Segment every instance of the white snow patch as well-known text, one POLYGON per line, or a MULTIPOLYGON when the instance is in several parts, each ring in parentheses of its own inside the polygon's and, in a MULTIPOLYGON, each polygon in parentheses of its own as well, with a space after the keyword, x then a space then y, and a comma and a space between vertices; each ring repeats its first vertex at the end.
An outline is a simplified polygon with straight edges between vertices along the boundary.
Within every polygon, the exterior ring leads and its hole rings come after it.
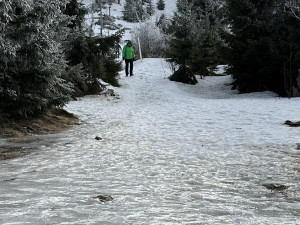
POLYGON ((218 65, 214 71, 215 74, 220 75, 225 75, 226 70, 228 66, 226 65, 218 65))
MULTIPOLYGON (((0 224, 111 224, 115 225, 166 224, 212 224, 216 225, 231 224, 270 224, 274 225, 291 224, 299 224, 300 209, 296 206, 300 202, 299 181, 299 153, 295 145, 299 142, 300 130, 283 125, 285 120, 299 120, 300 98, 280 98, 270 92, 245 94, 240 95, 228 85, 232 82, 231 76, 206 77, 193 86, 172 82, 167 79, 172 73, 164 59, 145 59, 134 62, 134 76, 125 78, 124 71, 120 73, 121 88, 114 88, 118 98, 100 96, 88 96, 69 103, 65 108, 79 116, 81 124, 59 134, 37 136, 36 141, 28 146, 38 150, 27 156, 1 162, 0 209, 0 224), (261 185, 265 183, 278 183, 292 186, 283 193, 271 192, 261 185), (113 196, 113 201, 103 204, 93 198, 101 194, 113 196), (96 136, 102 137, 102 141, 95 141, 96 136)), ((166 0, 166 11, 172 12, 177 1, 166 0)), ((113 12, 120 12, 121 6, 114 5, 113 12)), ((134 24, 123 22, 124 26, 132 28, 134 24)), ((130 37, 127 32, 123 39, 130 37)), ((218 71, 223 74, 222 66, 218 71)))

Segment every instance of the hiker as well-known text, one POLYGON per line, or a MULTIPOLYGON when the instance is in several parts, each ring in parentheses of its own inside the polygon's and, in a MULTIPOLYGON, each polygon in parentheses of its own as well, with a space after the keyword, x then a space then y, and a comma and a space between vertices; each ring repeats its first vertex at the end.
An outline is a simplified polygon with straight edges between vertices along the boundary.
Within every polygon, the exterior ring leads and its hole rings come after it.
POLYGON ((130 63, 130 76, 133 76, 133 62, 135 58, 135 54, 134 49, 132 45, 131 41, 128 41, 126 45, 124 47, 122 52, 123 60, 125 60, 125 69, 126 75, 127 77, 129 73, 128 72, 128 67, 130 63))

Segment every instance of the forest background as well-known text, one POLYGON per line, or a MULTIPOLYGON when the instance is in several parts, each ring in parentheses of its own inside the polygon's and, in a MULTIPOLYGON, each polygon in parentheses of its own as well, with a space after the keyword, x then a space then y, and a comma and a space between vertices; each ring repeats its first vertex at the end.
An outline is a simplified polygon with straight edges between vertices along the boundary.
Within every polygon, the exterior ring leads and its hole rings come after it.
MULTIPOLYGON (((219 64, 228 64, 227 73, 232 75, 234 79, 232 85, 242 93, 261 91, 273 91, 280 96, 291 97, 299 96, 300 40, 300 3, 295 0, 270 0, 266 1, 240 0, 177 0, 177 10, 170 19, 163 12, 159 18, 150 20, 156 10, 164 10, 166 6, 165 1, 140 0, 134 1, 95 0, 89 9, 79 0, 63 0, 58 2, 54 0, 41 1, 37 0, 1 0, 0 6, 0 115, 6 118, 36 116, 43 114, 57 107, 61 108, 71 100, 84 95, 101 93, 105 87, 104 82, 118 87, 118 75, 123 66, 119 60, 120 42, 125 30, 110 13, 110 9, 113 4, 124 4, 123 19, 129 22, 139 22, 140 26, 133 32, 132 40, 141 39, 141 53, 146 57, 158 57, 167 58, 174 73, 169 79, 191 84, 196 84, 195 74, 206 76, 213 75, 213 68, 219 64), (91 25, 86 25, 85 16, 89 13, 95 16, 91 25), (92 27, 94 23, 101 27, 99 34, 94 34, 92 27)), ((134 44, 138 48, 136 40, 134 44)))

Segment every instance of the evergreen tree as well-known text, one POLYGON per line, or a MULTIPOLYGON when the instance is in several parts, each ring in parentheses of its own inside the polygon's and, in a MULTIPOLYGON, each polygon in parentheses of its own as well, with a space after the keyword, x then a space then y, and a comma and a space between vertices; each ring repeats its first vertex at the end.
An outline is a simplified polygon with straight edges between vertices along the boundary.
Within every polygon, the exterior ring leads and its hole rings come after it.
POLYGON ((287 9, 291 12, 292 16, 298 19, 299 21, 300 19, 300 2, 297 0, 287 0, 285 5, 287 9))
POLYGON ((78 2, 78 0, 70 0, 67 4, 64 11, 65 14, 71 17, 73 17, 72 19, 72 23, 67 26, 71 28, 77 28, 75 29, 82 30, 83 28, 84 18, 88 11, 87 10, 83 5, 83 4, 78 2))
POLYGON ((16 56, 16 51, 15 47, 7 37, 7 24, 11 21, 13 17, 12 10, 11 6, 12 4, 10 0, 6 1, 1 1, 0 4, 0 106, 1 104, 0 112, 4 109, 7 98, 10 94, 10 84, 12 81, 11 77, 7 72, 10 64, 16 56))
POLYGON ((196 14, 193 12, 192 8, 193 6, 186 0, 178 0, 177 4, 178 12, 175 13, 171 21, 170 30, 169 30, 173 35, 170 45, 169 57, 176 63, 181 65, 186 66, 186 60, 190 58, 191 53, 190 49, 194 46, 192 45, 193 41, 193 32, 195 29, 196 14))
POLYGON ((208 0, 195 1, 187 0, 179 0, 177 3, 177 11, 174 16, 169 30, 172 32, 174 37, 171 41, 169 55, 176 63, 184 66, 188 65, 193 72, 202 75, 208 75, 208 66, 215 64, 219 58, 217 52, 217 46, 220 41, 219 34, 219 24, 216 12, 218 9, 216 4, 208 0), (179 58, 178 55, 182 55, 179 58))
POLYGON ((87 91, 88 87, 87 83, 89 83, 87 74, 84 69, 81 61, 82 53, 84 48, 84 44, 80 46, 74 43, 82 42, 80 41, 85 38, 85 33, 84 26, 85 20, 85 16, 88 11, 83 4, 78 2, 78 0, 70 0, 67 4, 64 10, 64 13, 72 18, 71 22, 72 23, 68 24, 69 31, 65 33, 67 34, 67 38, 62 42, 65 56, 68 64, 66 71, 63 76, 66 81, 72 83, 74 91, 72 94, 72 98, 75 98, 79 96, 83 96, 86 91, 87 91))
POLYGON ((59 4, 54 0, 48 1, 34 1, 30 2, 20 1, 11 1, 11 7, 13 16, 6 27, 7 34, 6 39, 10 41, 16 47, 16 55, 7 62, 7 67, 4 73, 6 77, 1 81, 2 99, 4 111, 14 114, 24 115, 41 113, 56 106, 62 106, 69 100, 70 87, 61 77, 66 67, 66 63, 61 50, 60 45, 62 27, 66 27, 68 22, 61 12, 61 8, 65 6, 67 2, 63 1, 59 4))
POLYGON ((152 16, 155 12, 154 6, 153 5, 152 0, 145 0, 144 5, 144 7, 146 7, 147 18, 149 16, 152 16))
POLYGON ((165 8, 165 4, 164 0, 159 0, 157 3, 157 9, 160 10, 164 10, 165 8))
POLYGON ((227 42, 226 56, 231 68, 227 71, 232 74, 235 80, 234 85, 242 93, 247 92, 271 90, 283 96, 292 95, 291 91, 294 84, 300 62, 299 55, 299 44, 300 38, 299 33, 300 23, 295 22, 296 18, 291 16, 291 14, 284 11, 285 1, 275 0, 263 1, 265 0, 227 0, 227 14, 231 28, 231 33, 227 33, 225 39, 227 42))
POLYGON ((124 20, 131 22, 136 22, 142 20, 141 15, 142 4, 141 0, 126 0, 124 8, 124 20))
POLYGON ((118 30, 122 28, 120 27, 122 26, 115 24, 115 19, 112 15, 111 17, 110 11, 111 5, 112 7, 113 0, 96 0, 94 4, 98 7, 96 9, 99 13, 99 19, 95 24, 100 26, 100 35, 102 38, 105 34, 104 35, 105 30, 108 36, 109 36, 110 31, 118 30), (105 9, 109 8, 109 14, 105 13, 105 9))
POLYGON ((113 35, 106 37, 100 38, 102 37, 90 37, 84 40, 86 43, 86 50, 84 50, 83 55, 82 62, 88 74, 89 79, 92 83, 96 83, 97 79, 100 78, 106 82, 111 84, 114 86, 119 86, 118 81, 117 83, 116 77, 121 69, 121 62, 116 61, 115 48, 114 48, 120 41, 121 36, 123 31, 120 31, 113 35))
POLYGON ((119 85, 116 77, 121 69, 121 64, 116 61, 117 54, 116 49, 120 40, 123 30, 114 24, 113 19, 109 14, 106 14, 104 9, 109 8, 113 2, 112 0, 96 0, 92 6, 92 11, 94 15, 97 11, 99 14, 99 19, 96 24, 100 25, 102 31, 99 36, 98 34, 87 37, 84 32, 77 33, 72 37, 68 38, 69 42, 65 48, 69 69, 67 73, 67 80, 69 80, 75 84, 75 96, 73 97, 82 96, 88 94, 99 94, 103 89, 99 80, 99 78, 115 86, 119 85), (112 29, 120 29, 111 36, 108 32, 105 36, 107 30, 112 29))
POLYGON ((167 18, 163 12, 160 17, 156 23, 157 27, 159 27, 162 32, 167 33, 167 30, 169 26, 169 22, 168 22, 167 18))
POLYGON ((218 46, 221 41, 220 37, 219 32, 221 25, 219 21, 220 20, 217 15, 220 8, 220 2, 216 1, 204 0, 199 1, 191 1, 194 10, 196 15, 197 21, 195 25, 195 29, 192 31, 193 39, 193 49, 191 57, 188 63, 193 71, 200 74, 205 76, 209 74, 208 67, 216 64, 220 61, 218 51, 218 46))
MULTIPOLYGON (((124 20, 131 22, 135 22, 142 21, 149 17, 149 15, 147 12, 147 7, 144 7, 144 3, 148 2, 150 1, 142 0, 126 0, 124 8, 124 13, 123 11, 124 16, 124 20)), ((150 4, 145 4, 148 5, 150 4)))
POLYGON ((10 41, 6 38, 7 31, 6 30, 7 25, 12 18, 13 17, 12 12, 11 4, 12 4, 10 0, 6 0, 8 1, 1 1, 0 4, 0 58, 1 78, 3 75, 3 70, 5 69, 4 67, 7 61, 8 60, 4 59, 10 55, 14 55, 15 53, 14 48, 10 41))
POLYGON ((12 11, 11 6, 11 1, 1 1, 0 4, 0 30, 1 28, 0 36, 1 40, 0 44, 3 49, 5 47, 4 42, 4 38, 5 28, 7 24, 11 19, 12 14, 11 16, 12 11))
MULTIPOLYGON (((180 65, 179 70, 172 75, 171 80, 181 81, 180 80, 186 83, 190 83, 185 81, 191 76, 191 72, 187 66, 187 60, 189 60, 191 56, 191 49, 193 49, 193 32, 195 28, 196 15, 192 9, 193 5, 186 0, 178 0, 177 4, 178 12, 175 13, 172 19, 170 27, 170 31, 173 35, 170 44, 170 49, 168 52, 169 61, 180 65)), ((193 76, 191 81, 197 81, 193 76)))

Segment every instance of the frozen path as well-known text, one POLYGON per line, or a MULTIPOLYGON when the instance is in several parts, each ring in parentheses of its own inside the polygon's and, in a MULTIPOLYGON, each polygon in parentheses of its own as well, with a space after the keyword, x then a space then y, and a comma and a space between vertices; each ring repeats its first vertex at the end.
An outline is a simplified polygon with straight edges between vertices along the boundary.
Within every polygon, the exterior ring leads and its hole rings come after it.
POLYGON ((122 72, 120 82, 123 86, 115 90, 121 99, 89 96, 70 103, 66 108, 80 117, 81 125, 58 135, 39 136, 33 145, 39 148, 28 156, 7 161, 0 161, 1 168, 0 201, 0 224, 8 225, 17 224, 80 224, 114 225, 131 224, 135 225, 222 224, 268 224, 300 224, 299 153, 296 149, 296 144, 299 140, 300 130, 296 128, 290 128, 282 124, 286 119, 299 120, 300 99, 280 99, 269 93, 238 95, 224 84, 230 83, 230 77, 212 77, 200 80, 198 85, 190 86, 172 82, 165 78, 170 75, 167 63, 160 59, 146 59, 135 62, 134 77, 124 77, 122 72), (278 183, 291 186, 285 192, 272 192, 263 187, 264 183, 278 183), (101 194, 112 195, 113 201, 102 203, 93 197, 101 194), (104 140, 96 141, 94 136, 101 136, 104 140))

